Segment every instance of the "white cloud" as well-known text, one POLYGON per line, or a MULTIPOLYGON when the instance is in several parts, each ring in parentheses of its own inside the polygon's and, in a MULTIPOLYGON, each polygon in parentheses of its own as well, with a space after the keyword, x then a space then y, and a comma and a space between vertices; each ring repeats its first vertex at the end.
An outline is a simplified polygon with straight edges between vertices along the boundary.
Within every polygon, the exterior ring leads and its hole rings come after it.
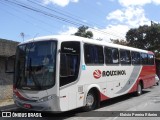
POLYGON ((117 24, 121 23, 122 25, 122 23, 128 25, 130 27, 139 27, 137 26, 146 24, 148 25, 150 24, 150 20, 147 18, 146 18, 144 9, 141 7, 135 7, 131 6, 133 7, 126 7, 120 10, 116 10, 108 14, 107 18, 106 16, 107 20, 113 20, 117 22, 117 24))
POLYGON ((107 17, 108 20, 117 19, 121 22, 125 19, 124 18, 123 14, 124 14, 122 10, 116 10, 110 13, 109 14, 107 17))
POLYGON ((65 30, 59 32, 60 35, 70 35, 76 33, 78 29, 75 27, 70 26, 66 28, 66 26, 64 26, 64 28, 65 30))
POLYGON ((152 0, 119 0, 119 2, 121 5, 126 7, 127 6, 142 6, 146 4, 151 3, 152 0))
POLYGON ((154 3, 152 4, 160 5, 160 0, 118 0, 120 4, 121 5, 126 7, 131 6, 145 6, 143 5, 154 3))
MULTIPOLYGON (((106 28, 102 29, 94 28, 96 29, 92 29, 88 28, 93 32, 94 38, 95 39, 102 39, 108 42, 110 42, 110 39, 125 39, 126 32, 131 28, 139 27, 141 25, 150 25, 150 20, 146 17, 144 8, 142 7, 147 4, 151 4, 160 5, 160 0, 118 0, 118 1, 123 8, 122 9, 118 9, 114 11, 113 11, 106 16, 106 18, 110 23, 110 25, 107 25, 106 28)), ((65 28, 65 30, 61 32, 58 33, 60 34, 65 34, 69 35, 75 33, 77 30, 77 28, 73 27, 70 26, 70 27, 65 28)), ((99 4, 100 6, 100 3, 97 2, 97 6, 99 4)), ((112 1, 116 1, 114 0, 109 0, 112 1)))
POLYGON ((74 2, 75 3, 79 1, 77 0, 43 0, 43 3, 47 5, 48 4, 52 3, 53 4, 60 5, 58 6, 64 7, 70 3, 70 2, 74 2))
POLYGON ((154 4, 159 5, 160 5, 160 0, 152 0, 154 4))
POLYGON ((130 28, 126 25, 111 25, 107 26, 105 29, 101 29, 95 28, 94 30, 92 29, 88 29, 91 30, 93 32, 94 38, 95 39, 99 39, 99 38, 104 40, 105 41, 110 42, 110 39, 125 39, 125 35, 126 33, 129 29, 130 28))
POLYGON ((111 22, 110 26, 111 26, 110 30, 108 25, 108 28, 109 30, 114 31, 119 30, 123 32, 122 34, 125 33, 124 35, 125 37, 126 32, 131 28, 135 28, 140 26, 141 25, 149 25, 151 24, 149 19, 146 16, 145 11, 143 7, 143 6, 147 4, 151 4, 160 5, 160 0, 118 0, 118 1, 123 8, 122 9, 118 9, 114 11, 113 11, 106 16, 106 19, 110 21, 111 22), (111 24, 113 23, 117 25, 115 25, 111 24))
MULTIPOLYGON (((129 29, 129 27, 125 25, 111 25, 107 26, 107 27, 103 29, 99 29, 95 27, 94 29, 89 28, 89 29, 87 30, 92 31, 93 35, 94 35, 93 38, 96 39, 103 39, 105 41, 110 42, 110 39, 125 39, 125 35, 126 33, 129 29)), ((67 30, 65 26, 64 28, 66 30, 59 32, 59 34, 64 35, 70 35, 75 33, 78 29, 76 27, 71 26, 67 27, 67 30)))

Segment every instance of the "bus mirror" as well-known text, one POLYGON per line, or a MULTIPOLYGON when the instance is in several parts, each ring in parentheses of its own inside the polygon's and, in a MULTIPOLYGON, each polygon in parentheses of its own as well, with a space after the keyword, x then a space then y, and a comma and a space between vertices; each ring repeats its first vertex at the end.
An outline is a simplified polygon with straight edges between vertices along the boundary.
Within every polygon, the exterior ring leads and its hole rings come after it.
POLYGON ((14 72, 15 68, 15 55, 13 55, 8 57, 7 57, 5 61, 5 73, 14 73, 15 71, 14 72))

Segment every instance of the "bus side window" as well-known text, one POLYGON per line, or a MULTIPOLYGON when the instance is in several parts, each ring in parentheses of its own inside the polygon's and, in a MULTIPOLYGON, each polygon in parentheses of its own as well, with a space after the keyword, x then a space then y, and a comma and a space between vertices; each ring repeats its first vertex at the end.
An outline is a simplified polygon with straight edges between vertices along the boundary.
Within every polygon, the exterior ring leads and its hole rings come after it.
POLYGON ((132 62, 133 65, 138 65, 141 63, 140 59, 141 61, 140 57, 140 53, 138 52, 131 52, 132 62))
POLYGON ((148 63, 148 55, 145 53, 141 53, 141 57, 142 65, 147 65, 148 63))
POLYGON ((150 65, 154 65, 154 55, 150 54, 148 54, 148 64, 150 65))
POLYGON ((84 44, 84 49, 85 63, 88 64, 93 64, 91 65, 98 64, 104 64, 104 58, 103 51, 103 47, 101 46, 89 44, 84 44))
POLYGON ((105 63, 108 64, 118 64, 119 62, 119 58, 118 49, 116 48, 105 47, 104 51, 105 55, 105 63))
POLYGON ((131 64, 131 60, 130 51, 126 50, 122 50, 121 48, 120 53, 120 61, 122 65, 124 65, 127 64, 125 65, 131 64))

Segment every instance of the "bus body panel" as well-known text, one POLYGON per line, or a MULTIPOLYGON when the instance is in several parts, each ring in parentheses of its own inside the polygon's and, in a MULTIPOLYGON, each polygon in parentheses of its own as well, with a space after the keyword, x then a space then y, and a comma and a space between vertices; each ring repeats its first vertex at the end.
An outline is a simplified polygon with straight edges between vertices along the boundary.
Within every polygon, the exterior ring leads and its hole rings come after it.
MULTIPOLYGON (((132 66, 133 67, 127 66, 125 66, 124 65, 123 70, 121 66, 100 66, 102 67, 97 66, 93 67, 94 66, 86 66, 86 70, 81 72, 83 73, 82 74, 80 79, 79 84, 86 84, 90 85, 91 84, 97 84, 99 87, 101 93, 102 93, 110 98, 118 96, 124 94, 128 93, 129 89, 132 88, 132 87, 136 81, 137 78, 131 78, 131 74, 133 74, 132 72, 134 67, 132 66), (96 79, 93 74, 95 70, 97 70, 102 71, 100 72, 105 74, 103 75, 102 73, 101 77, 96 79), (114 75, 113 72, 117 72, 118 71, 122 71, 124 75, 114 75), (103 90, 106 89, 106 92, 103 93, 103 90), (106 75, 104 72, 107 72, 106 75), (111 74, 107 74, 107 73, 111 72, 109 73, 111 74), (101 84, 102 82, 102 86, 101 84)), ((138 75, 140 71, 141 70, 138 71, 138 75)), ((91 88, 86 88, 89 89, 91 88)))
POLYGON ((144 88, 147 88, 153 86, 155 83, 155 75, 156 69, 155 71, 155 66, 143 66, 142 71, 140 75, 140 77, 143 81, 144 85, 144 88))
POLYGON ((143 84, 143 88, 147 88, 153 86, 155 83, 155 66, 139 65, 123 65, 119 64, 115 65, 108 65, 104 63, 105 64, 97 65, 88 65, 85 63, 84 52, 84 44, 90 44, 103 46, 103 48, 106 46, 121 49, 125 49, 130 51, 134 51, 152 54, 154 53, 147 51, 129 47, 118 45, 102 42, 98 42, 94 40, 78 37, 70 37, 52 36, 50 37, 44 37, 35 39, 35 41, 43 41, 47 39, 52 40, 57 40, 56 63, 56 79, 55 85, 51 88, 44 91, 38 91, 37 93, 32 91, 24 91, 20 90, 20 91, 25 97, 32 98, 36 98, 40 99, 46 96, 48 96, 52 95, 53 99, 47 101, 41 102, 32 102, 20 100, 15 97, 14 98, 15 102, 19 102, 18 106, 23 107, 22 105, 26 103, 26 104, 30 104, 36 108, 32 110, 38 110, 53 111, 57 112, 58 111, 66 111, 81 107, 86 105, 86 97, 88 93, 92 88, 96 88, 99 92, 100 96, 100 101, 101 101, 123 95, 129 93, 137 91, 137 87, 140 81, 142 80, 143 84), (61 47, 61 43, 65 41, 76 41, 80 42, 80 60, 79 73, 77 79, 73 82, 69 83, 66 85, 60 87, 60 61, 61 47), (39 107, 39 109, 35 109, 39 107))

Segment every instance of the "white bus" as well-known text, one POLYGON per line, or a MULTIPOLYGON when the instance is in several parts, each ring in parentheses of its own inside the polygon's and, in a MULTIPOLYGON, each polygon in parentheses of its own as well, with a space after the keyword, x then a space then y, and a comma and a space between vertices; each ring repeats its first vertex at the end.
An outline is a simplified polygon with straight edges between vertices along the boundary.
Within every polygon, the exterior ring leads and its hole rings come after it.
POLYGON ((13 89, 13 94, 14 100, 16 105, 22 108, 34 110, 39 111, 51 111, 55 112, 60 111, 66 111, 81 107, 82 107, 87 111, 92 110, 98 107, 101 101, 105 100, 126 94, 130 93, 135 92, 139 95, 141 94, 143 89, 153 86, 155 83, 155 69, 154 54, 148 51, 115 44, 108 43, 103 41, 99 41, 75 36, 64 36, 61 35, 57 36, 49 36, 36 38, 22 43, 17 46, 15 68, 14 80, 13 89))

